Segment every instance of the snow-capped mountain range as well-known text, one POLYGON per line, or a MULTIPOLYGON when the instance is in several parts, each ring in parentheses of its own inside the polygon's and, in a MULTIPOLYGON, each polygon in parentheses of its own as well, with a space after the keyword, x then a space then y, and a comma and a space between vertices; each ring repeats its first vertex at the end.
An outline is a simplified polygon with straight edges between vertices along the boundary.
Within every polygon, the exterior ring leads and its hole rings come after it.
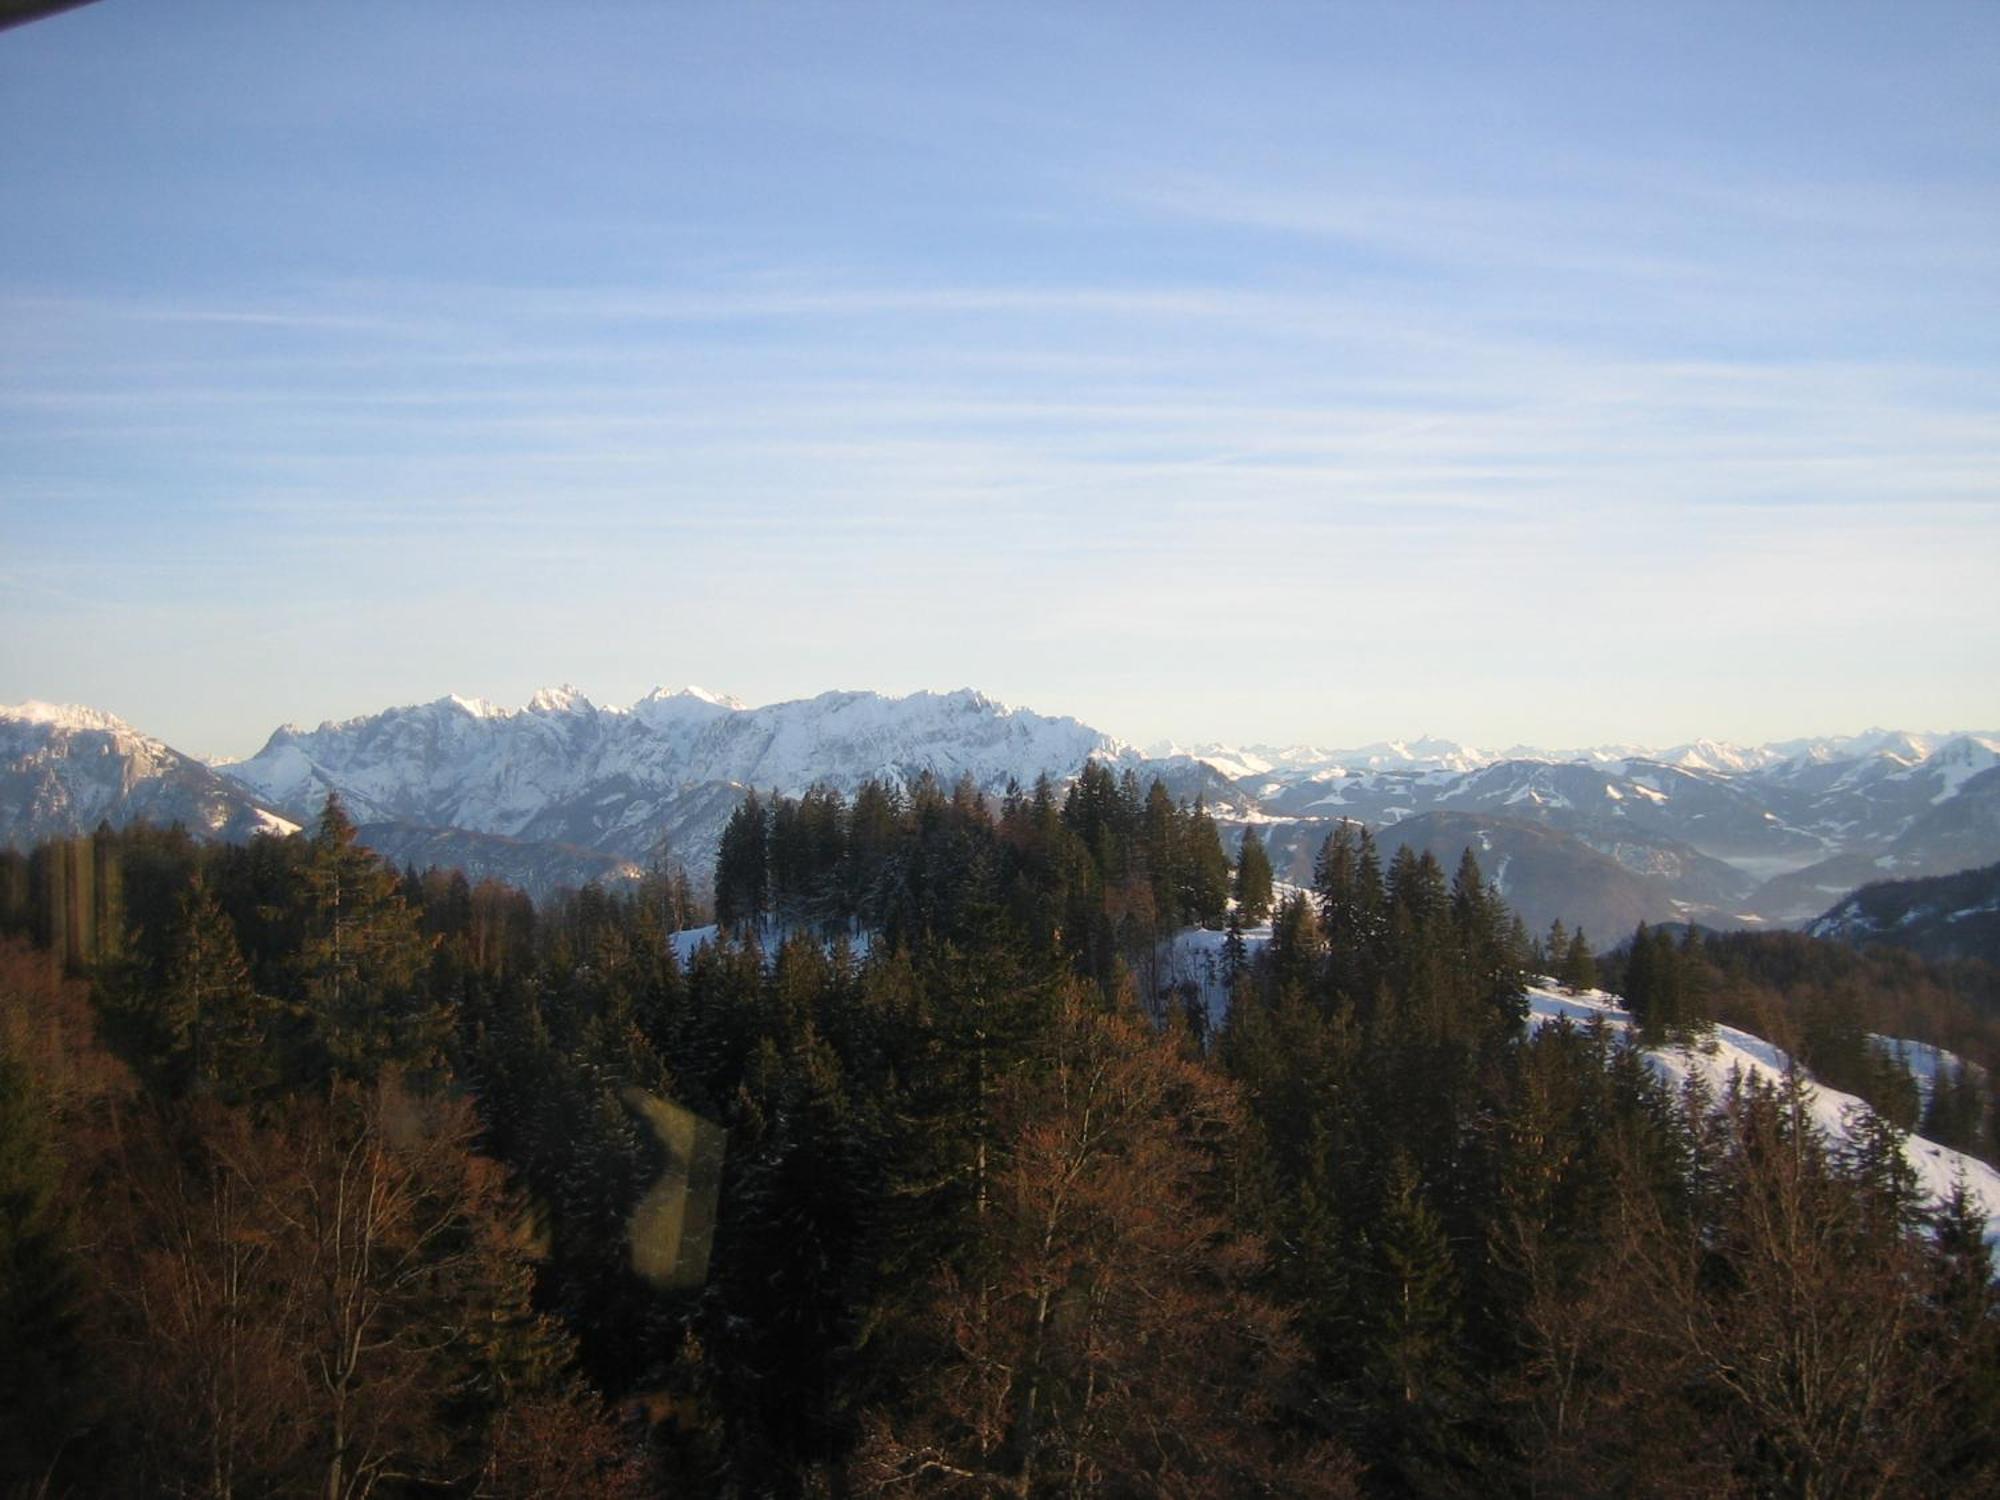
POLYGON ((1155 742, 1144 750, 1149 759, 1185 758, 1205 762, 1231 778, 1265 776, 1286 779, 1327 771, 1470 771, 1504 761, 1526 761, 1606 766, 1636 762, 1733 775, 1787 767, 1793 775, 1810 775, 1814 768, 1887 758, 1905 766, 1917 764, 1948 742, 1960 738, 2000 739, 2000 731, 1918 732, 1872 729, 1856 735, 1796 739, 1751 746, 1702 738, 1662 749, 1629 743, 1557 750, 1523 744, 1495 751, 1435 737, 1375 742, 1345 750, 1308 746, 1231 745, 1215 742, 1184 746, 1172 741, 1155 742))
POLYGON ((653 692, 628 707, 604 707, 569 687, 542 690, 517 710, 456 696, 311 728, 281 727, 254 757, 209 768, 99 711, 34 703, 0 711, 0 838, 19 848, 41 837, 144 816, 230 839, 311 819, 336 789, 370 842, 401 861, 450 863, 536 888, 631 876, 664 852, 705 876, 723 825, 747 787, 797 794, 819 781, 849 793, 870 777, 906 786, 926 770, 950 785, 964 775, 989 794, 1046 772, 1061 781, 1093 756, 1165 781, 1176 796, 1202 795, 1230 833, 1257 826, 1283 876, 1304 880, 1325 833, 1343 816, 1374 825, 1385 847, 1476 848, 1501 889, 1532 924, 1559 915, 1608 939, 1635 921, 1689 917, 1717 924, 1803 921, 1869 880, 1945 873, 2000 859, 2000 734, 1885 732, 1748 747, 1699 740, 1661 750, 1630 746, 1491 752, 1436 738, 1380 742, 1349 749, 1155 745, 1144 752, 1078 721, 1009 707, 970 690, 897 697, 847 691, 755 708, 697 688, 653 692))
POLYGON ((1305 822, 1339 814, 1405 831, 1408 821, 1448 813, 1554 829, 1611 858, 1635 876, 1667 876, 1690 913, 1712 921, 1745 914, 1788 923, 1822 911, 1833 898, 1871 879, 1944 873, 2000 857, 2000 736, 1961 734, 1952 736, 1864 737, 1855 749, 1815 743, 1786 758, 1763 760, 1739 751, 1743 771, 1691 764, 1687 754, 1564 759, 1513 758, 1488 761, 1469 770, 1358 770, 1340 766, 1246 781, 1264 814, 1305 822))
POLYGON ((363 827, 446 828, 512 840, 518 846, 552 845, 595 851, 635 868, 666 852, 705 874, 727 819, 747 787, 798 793, 819 781, 850 794, 870 777, 905 786, 927 769, 949 784, 968 774, 983 790, 1000 791, 1010 776, 1071 773, 1093 754, 1120 754, 1120 746, 1076 721, 1008 708, 971 691, 889 698, 874 693, 840 692, 755 709, 700 689, 656 690, 628 708, 603 707, 569 687, 539 692, 518 711, 453 697, 313 729, 282 727, 256 756, 223 769, 261 800, 311 817, 334 789, 363 827))
POLYGON ((818 780, 850 793, 871 776, 902 783, 928 768, 948 783, 968 774, 985 789, 1028 771, 1072 772, 1093 754, 1118 754, 1123 747, 1078 722, 1005 707, 972 691, 893 698, 845 691, 755 709, 698 689, 656 690, 628 708, 604 708, 568 687, 538 693, 519 711, 453 697, 310 730, 280 728, 256 756, 226 768, 226 774, 276 804, 312 812, 336 787, 359 819, 406 819, 522 838, 560 837, 593 845, 607 841, 636 852, 654 842, 666 802, 694 788, 717 783, 801 791, 818 780))

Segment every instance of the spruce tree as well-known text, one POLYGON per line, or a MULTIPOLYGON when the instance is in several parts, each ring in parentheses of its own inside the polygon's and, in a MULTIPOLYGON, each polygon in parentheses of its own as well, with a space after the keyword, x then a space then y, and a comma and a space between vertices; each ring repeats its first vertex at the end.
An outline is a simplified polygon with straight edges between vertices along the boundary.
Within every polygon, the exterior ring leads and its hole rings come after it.
POLYGON ((1950 1066, 1939 1065, 1933 1075, 1931 1096, 1922 1118, 1921 1134, 1929 1140, 1966 1152, 1977 1152, 1981 1146, 1984 1103, 1981 1089, 1970 1076, 1963 1059, 1950 1066))
POLYGON ((1627 952, 1622 982, 1621 994, 1630 1012, 1649 1030, 1654 1030, 1653 1013, 1656 1000, 1655 962, 1656 950, 1652 933, 1642 920, 1635 929, 1627 952))
POLYGON ((778 1046, 779 1073, 769 1105, 769 1130, 735 1171, 728 1220, 720 1229, 714 1280, 727 1304, 727 1315, 715 1323, 712 1344, 725 1371, 739 1428, 734 1446, 746 1457, 744 1478, 756 1492, 768 1492, 802 1467, 829 1459, 838 1451, 841 1419, 849 1399, 842 1363, 859 1309, 855 1300, 875 1163, 833 1050, 807 1020, 778 1046))
POLYGON ((1358 967, 1350 994, 1357 999, 1371 995, 1387 963, 1388 903, 1379 851, 1371 830, 1360 824, 1353 863, 1352 931, 1347 943, 1358 967))
POLYGON ((770 823, 762 801, 754 789, 748 792, 725 826, 719 848, 714 880, 716 920, 722 927, 739 929, 759 924, 769 907, 770 879, 767 843, 770 823))
POLYGON ((1255 925, 1262 922, 1270 912, 1273 896, 1273 869, 1261 837, 1254 828, 1246 828, 1242 836, 1234 882, 1234 894, 1240 916, 1246 924, 1255 925))
POLYGON ((229 920, 200 878, 183 895, 169 938, 167 965, 159 993, 158 1018, 177 1087, 211 1088, 237 1102, 270 1085, 277 1078, 272 1033, 278 1007, 256 991, 229 920))
POLYGON ((1239 905, 1230 911, 1225 929, 1225 937, 1222 949, 1222 976, 1225 987, 1233 988, 1237 979, 1246 969, 1248 962, 1247 948, 1244 937, 1244 911, 1239 905))
POLYGON ((1187 898, 1187 859, 1183 823, 1163 783, 1157 778, 1150 783, 1142 810, 1139 830, 1141 855, 1153 888, 1154 907, 1162 930, 1174 929, 1192 915, 1187 898))
POLYGON ((1570 938, 1565 951, 1560 960, 1559 976, 1564 986, 1574 993, 1597 988, 1599 978, 1595 958, 1583 931, 1580 927, 1570 938))
POLYGON ((1482 1033, 1494 1028, 1511 1035, 1526 1020, 1526 947, 1516 932, 1516 924, 1495 889, 1487 884, 1473 849, 1465 848, 1451 886, 1450 911, 1458 952, 1458 965, 1464 990, 1463 1003, 1477 1008, 1473 1024, 1482 1033))
POLYGON ((1569 946, 1569 935, 1561 917, 1552 920, 1547 936, 1536 944, 1536 957, 1544 973, 1554 976, 1558 974, 1569 946))
POLYGON ((1223 915, 1231 890, 1231 869, 1216 826, 1200 795, 1181 818, 1182 876, 1180 898, 1184 920, 1212 927, 1223 915))
POLYGON ((1365 1375, 1379 1455, 1408 1482, 1422 1488, 1419 1475, 1435 1458, 1443 1426, 1443 1416, 1459 1380, 1458 1276, 1442 1220, 1428 1202, 1422 1181, 1408 1156, 1396 1153, 1371 1235, 1373 1254, 1365 1375))
POLYGON ((1846 1122, 1846 1137, 1839 1150, 1842 1165, 1859 1191, 1866 1231, 1886 1240, 1898 1240, 1915 1229, 1922 1216, 1921 1182, 1906 1150, 1907 1135, 1894 1120, 1876 1110, 1863 1106, 1853 1108, 1846 1122))
POLYGON ((294 896, 301 933, 293 963, 298 996, 309 1030, 304 1064, 307 1077, 373 1078, 387 1064, 425 1070, 440 1063, 450 1021, 417 985, 423 950, 415 914, 405 905, 394 873, 357 841, 357 831, 336 797, 330 795, 296 876, 294 896))

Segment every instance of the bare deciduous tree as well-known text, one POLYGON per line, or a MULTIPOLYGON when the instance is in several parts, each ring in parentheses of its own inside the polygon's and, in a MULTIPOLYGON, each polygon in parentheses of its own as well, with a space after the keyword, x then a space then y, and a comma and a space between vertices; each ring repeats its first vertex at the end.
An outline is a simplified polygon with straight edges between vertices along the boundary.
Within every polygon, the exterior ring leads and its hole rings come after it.
POLYGON ((1006 1151, 972 1253, 939 1276, 922 1313, 930 1351, 923 1380, 928 1400, 870 1416, 856 1471, 864 1489, 876 1493, 1233 1495, 1267 1490, 1303 1495, 1348 1493, 1352 1469, 1332 1448, 1285 1454, 1277 1428, 1286 1387, 1302 1356, 1282 1310, 1251 1290, 1264 1248, 1229 1224, 1222 1210, 1228 1157, 1242 1120, 1232 1088, 1133 1017, 1107 1015, 1080 989, 1067 993, 1040 1067, 1009 1079, 996 1106, 1006 1151))

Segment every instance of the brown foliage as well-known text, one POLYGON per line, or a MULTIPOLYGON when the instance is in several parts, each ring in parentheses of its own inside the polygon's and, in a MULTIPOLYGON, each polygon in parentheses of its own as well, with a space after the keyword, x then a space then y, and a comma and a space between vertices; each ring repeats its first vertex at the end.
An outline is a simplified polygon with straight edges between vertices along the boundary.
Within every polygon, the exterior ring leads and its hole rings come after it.
POLYGON ((1950 1328, 1927 1295, 1922 1243, 1871 1218, 1865 1186, 1840 1170, 1800 1103, 1748 1090, 1732 1094, 1717 1113, 1687 1122, 1715 1185, 1689 1212, 1623 1169, 1603 1244, 1579 1262, 1518 1217, 1505 1223, 1499 1252, 1525 1288, 1516 1328, 1524 1358, 1517 1376, 1499 1393, 1512 1413, 1528 1479, 1537 1495, 1638 1494, 1675 1497, 1765 1494, 1799 1497, 1918 1495, 1940 1492, 1939 1454, 1953 1384, 1974 1352, 1965 1330, 1950 1328))
POLYGON ((526 1475, 564 1473, 564 1493, 592 1493, 584 1477, 616 1478, 615 1440, 586 1399, 563 1386, 557 1369, 567 1350, 528 1309, 528 1269, 510 1238, 512 1211, 498 1165, 471 1152, 475 1120, 462 1100, 411 1096, 390 1079, 370 1089, 342 1085, 327 1100, 295 1101, 269 1126, 207 1100, 184 1116, 139 1116, 121 1133, 100 1206, 108 1237, 100 1249, 103 1332, 131 1427, 132 1478, 150 1489, 212 1495, 277 1492, 356 1500, 396 1481, 457 1485, 497 1494, 526 1494, 521 1468, 538 1433, 563 1450, 529 1462, 526 1475))
POLYGON ((72 1121, 98 1102, 129 1093, 133 1085, 129 1071, 99 1043, 88 982, 65 977, 55 956, 16 937, 0 937, 0 1052, 21 1061, 36 1080, 38 1095, 48 1102, 54 1116, 72 1121))
POLYGON ((501 1412, 493 1427, 488 1456, 474 1493, 497 1500, 540 1500, 544 1497, 589 1497, 593 1500, 625 1500, 657 1492, 651 1465, 643 1454, 605 1416, 594 1394, 577 1386, 565 1385, 516 1399, 501 1412))
POLYGON ((1675 1372, 1720 1397, 1713 1410, 1717 1444, 1758 1487, 1802 1498, 1899 1494, 1917 1488, 1942 1415, 1937 1345, 1918 1326, 1923 1319, 1917 1246, 1900 1235, 1873 1232, 1861 1191, 1833 1170, 1824 1144, 1798 1104, 1748 1093, 1731 1101, 1720 1119, 1727 1153, 1716 1221, 1704 1234, 1676 1228, 1659 1215, 1656 1198, 1634 1204, 1625 1258, 1636 1290, 1652 1313, 1638 1323, 1638 1368, 1675 1372))
POLYGON ((1332 1450, 1285 1454, 1277 1436, 1288 1386, 1303 1358, 1282 1311, 1252 1290, 1265 1258, 1260 1242, 1232 1228, 1225 1216, 1229 1158, 1243 1125, 1231 1087, 1130 1015, 1105 1015, 1080 989, 1067 993, 1040 1066, 1009 1079, 996 1108, 1006 1155, 966 1261, 939 1273, 919 1316, 925 1344, 920 1399, 868 1415, 855 1475, 866 1493, 1144 1494, 1176 1496, 1349 1493, 1352 1469, 1332 1450))

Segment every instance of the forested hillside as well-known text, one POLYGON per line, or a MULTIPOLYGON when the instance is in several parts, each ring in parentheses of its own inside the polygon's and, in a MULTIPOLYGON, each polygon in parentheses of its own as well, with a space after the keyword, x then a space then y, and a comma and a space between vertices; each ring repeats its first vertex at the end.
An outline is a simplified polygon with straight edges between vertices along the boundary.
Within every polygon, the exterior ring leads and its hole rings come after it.
MULTIPOLYGON (((1524 1024, 1531 967, 1590 982, 1597 959, 1576 933, 1529 940, 1467 851, 1454 870, 1406 845, 1385 865, 1366 830, 1338 824, 1305 891, 1275 890, 1259 842, 1232 868, 1208 811, 1093 762, 1068 789, 879 784, 744 802, 722 836, 711 941, 684 941, 709 915, 676 872, 536 903, 500 884, 390 868, 361 847, 337 797, 308 832, 215 845, 139 825, 0 858, 0 1349, 0 1484, 19 1494, 1407 1495, 1971 1493, 2000 1480, 2000 1341, 1983 1204, 1924 1201, 1890 1115, 1832 1139, 1813 1123, 1805 1081, 1673 1091, 1607 1028, 1524 1024), (1233 995, 1224 1020, 1151 983, 1148 954, 1190 924, 1220 931, 1233 995), (1267 942, 1243 935, 1272 906, 1267 942)), ((1650 1029, 1691 1039, 1733 1006, 1798 999, 1774 961, 1645 936, 1613 969, 1650 1029)), ((1947 988, 1934 997, 1945 1028, 1968 1002, 1947 988)))
POLYGON ((1858 945, 1902 948, 1935 960, 1974 960, 1989 965, 2000 965, 2000 864, 1927 879, 1876 882, 1858 889, 1808 926, 1809 933, 1858 945))

